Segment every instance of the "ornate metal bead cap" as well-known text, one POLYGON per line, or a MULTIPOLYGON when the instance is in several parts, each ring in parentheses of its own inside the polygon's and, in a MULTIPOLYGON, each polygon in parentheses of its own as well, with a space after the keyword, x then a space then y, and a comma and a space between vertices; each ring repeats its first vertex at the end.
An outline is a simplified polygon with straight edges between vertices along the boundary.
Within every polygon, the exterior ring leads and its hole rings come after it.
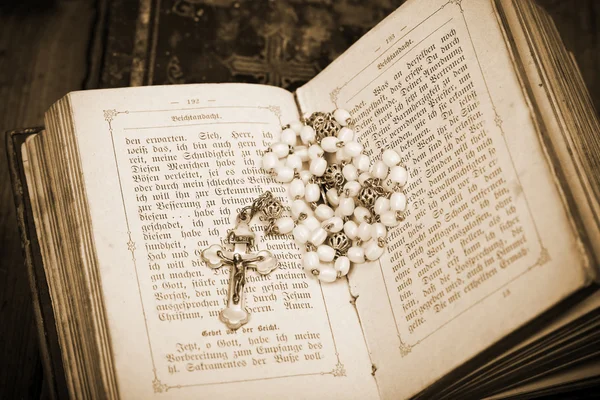
POLYGON ((336 251, 336 255, 339 256, 345 254, 352 244, 351 240, 348 237, 343 231, 335 233, 330 236, 328 242, 331 247, 336 251))
POLYGON ((323 176, 324 185, 326 189, 336 188, 340 192, 345 182, 344 176, 342 172, 342 169, 339 164, 333 164, 328 166, 323 176))
POLYGON ((317 142, 319 142, 325 137, 332 136, 336 136, 338 132, 341 128, 341 126, 335 119, 331 113, 314 112, 309 118, 306 122, 310 126, 315 130, 317 142))

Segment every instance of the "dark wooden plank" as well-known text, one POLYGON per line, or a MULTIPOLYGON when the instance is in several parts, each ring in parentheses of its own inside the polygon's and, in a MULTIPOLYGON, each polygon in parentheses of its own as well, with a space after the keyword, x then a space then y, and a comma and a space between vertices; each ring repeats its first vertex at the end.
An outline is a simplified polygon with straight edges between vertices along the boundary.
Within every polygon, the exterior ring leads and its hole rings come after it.
MULTIPOLYGON (((82 87, 87 71, 87 55, 95 13, 95 4, 94 0, 56 1, 25 0, 25 1, 0 3, 0 100, 0 132, 19 127, 43 125, 43 113, 52 103, 68 92, 82 87)), ((37 332, 34 325, 29 287, 23 261, 8 173, 4 140, 0 140, 0 361, 0 397, 8 399, 19 398, 39 398, 42 387, 42 373, 38 350, 37 332)))

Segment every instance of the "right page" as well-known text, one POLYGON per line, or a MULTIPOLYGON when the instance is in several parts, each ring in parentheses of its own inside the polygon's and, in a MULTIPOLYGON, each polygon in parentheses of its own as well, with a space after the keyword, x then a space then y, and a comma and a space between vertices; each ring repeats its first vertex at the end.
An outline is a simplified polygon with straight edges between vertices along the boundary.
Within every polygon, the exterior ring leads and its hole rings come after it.
POLYGON ((588 283, 586 250, 579 240, 544 147, 519 81, 491 3, 477 0, 412 0, 393 13, 313 80, 296 92, 302 112, 329 111, 338 107, 351 111, 359 138, 370 156, 379 159, 381 150, 392 147, 400 152, 412 178, 405 189, 409 203, 406 221, 389 233, 387 253, 377 263, 363 264, 352 271, 349 280, 374 365, 382 398, 396 398, 412 396, 588 283))

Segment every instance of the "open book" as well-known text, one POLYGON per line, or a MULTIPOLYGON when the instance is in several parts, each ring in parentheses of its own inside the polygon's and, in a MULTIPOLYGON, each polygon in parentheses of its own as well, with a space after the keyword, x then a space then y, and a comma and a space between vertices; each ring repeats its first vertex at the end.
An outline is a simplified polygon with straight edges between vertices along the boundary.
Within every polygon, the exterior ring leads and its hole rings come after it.
POLYGON ((69 93, 47 112, 45 132, 30 137, 23 147, 24 166, 55 318, 68 392, 74 398, 269 398, 396 399, 414 396, 443 398, 505 396, 557 388, 597 376, 600 296, 594 291, 600 245, 598 121, 576 67, 547 16, 528 1, 412 0, 393 13, 295 94, 275 87, 245 84, 215 84, 129 88, 69 93), (266 277, 248 273, 245 300, 253 319, 237 331, 229 331, 216 317, 226 302, 229 270, 211 270, 201 260, 200 251, 222 241, 239 211, 267 189, 288 204, 286 188, 260 169, 261 155, 278 137, 282 126, 308 112, 349 109, 367 154, 378 159, 381 149, 397 149, 409 171, 407 220, 390 232, 387 251, 379 261, 357 266, 346 279, 326 286, 305 274, 300 263, 302 253, 291 237, 257 236, 257 248, 270 250, 279 258, 279 268, 266 277))

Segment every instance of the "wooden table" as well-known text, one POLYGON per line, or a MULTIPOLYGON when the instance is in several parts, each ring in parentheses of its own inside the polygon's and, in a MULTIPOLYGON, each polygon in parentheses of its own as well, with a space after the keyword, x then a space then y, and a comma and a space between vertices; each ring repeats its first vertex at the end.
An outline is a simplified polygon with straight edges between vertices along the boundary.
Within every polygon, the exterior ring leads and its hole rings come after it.
MULTIPOLYGON (((94 86, 97 78, 98 65, 94 60, 94 45, 101 47, 94 32, 99 13, 105 6, 104 0, 21 0, 12 5, 0 5, 0 132, 15 128, 43 125, 43 113, 52 103, 70 91, 94 86)), ((24 268, 6 160, 4 140, 0 140, 0 399, 44 397, 42 372, 28 284, 24 268)), ((553 16, 568 48, 574 52, 597 108, 600 103, 600 2, 593 0, 538 0, 553 16)))

